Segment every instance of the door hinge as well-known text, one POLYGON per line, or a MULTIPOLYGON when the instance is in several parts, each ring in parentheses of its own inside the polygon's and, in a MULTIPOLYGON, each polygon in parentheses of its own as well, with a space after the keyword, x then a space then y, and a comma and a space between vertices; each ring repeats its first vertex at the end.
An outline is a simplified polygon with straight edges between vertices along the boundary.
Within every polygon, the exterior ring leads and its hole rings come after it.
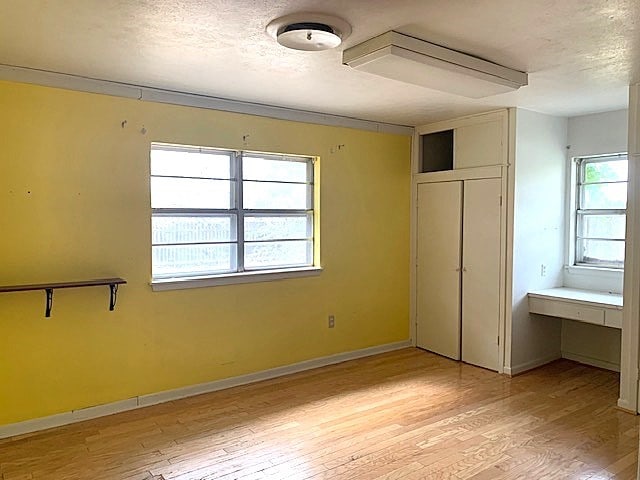
POLYGON ((503 202, 503 197, 504 196, 500 195, 499 200, 499 205, 502 206, 503 202))

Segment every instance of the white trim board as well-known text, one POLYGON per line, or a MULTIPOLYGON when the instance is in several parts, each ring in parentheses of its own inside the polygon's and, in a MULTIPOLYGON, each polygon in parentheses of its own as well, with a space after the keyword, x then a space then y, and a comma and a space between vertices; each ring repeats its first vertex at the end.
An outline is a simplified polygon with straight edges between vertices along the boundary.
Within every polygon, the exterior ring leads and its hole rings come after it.
POLYGON ((327 356, 304 361, 297 363, 230 378, 140 396, 105 404, 15 423, 0 426, 0 439, 34 432, 70 424, 135 409, 175 400, 257 382, 322 367, 410 347, 412 341, 406 340, 327 356))
POLYGON ((610 362, 603 360, 569 352, 563 351, 562 354, 562 358, 568 359, 579 363, 596 367, 616 372, 620 372, 620 365, 610 362))
POLYGON ((507 121, 508 109, 502 108, 503 109, 492 110, 456 118, 414 127, 417 135, 421 135, 459 128, 461 127, 496 121, 507 121))
POLYGON ((78 91, 108 95, 158 103, 163 103, 259 116, 282 120, 341 127, 384 133, 404 135, 413 135, 414 127, 365 120, 349 117, 241 101, 209 96, 104 80, 24 67, 0 64, 0 80, 10 81, 78 91))
POLYGON ((620 366, 613 363, 581 355, 563 351, 560 355, 555 355, 539 359, 512 367, 504 367, 504 373, 510 376, 518 375, 547 364, 561 358, 571 360, 583 364, 605 369, 618 372, 620 371, 620 366))
POLYGON ((635 415, 637 415, 637 412, 635 411, 635 407, 634 405, 623 400, 624 399, 619 399, 617 403, 618 408, 628 413, 635 415))
POLYGON ((504 367, 504 373, 510 376, 518 375, 520 374, 539 367, 545 365, 561 358, 562 357, 558 354, 538 359, 511 367, 504 367))
POLYGON ((502 178, 504 165, 496 165, 494 166, 473 167, 433 172, 429 172, 413 174, 412 177, 413 184, 430 183, 437 183, 449 181, 460 181, 477 179, 498 178, 502 178))
POLYGON ((156 280, 151 282, 151 287, 154 292, 162 291, 208 287, 212 286, 249 283, 265 282, 293 278, 300 278, 320 275, 322 271, 322 267, 311 267, 293 268, 286 270, 269 270, 247 271, 239 273, 222 274, 208 277, 191 277, 164 279, 156 280))
POLYGON ((639 409, 638 397, 640 392, 638 371, 640 358, 639 346, 640 330, 640 182, 640 154, 639 150, 640 112, 640 83, 629 87, 629 141, 628 146, 629 174, 626 226, 626 240, 623 293, 624 303, 621 342, 621 365, 619 406, 633 411, 637 413, 639 409))

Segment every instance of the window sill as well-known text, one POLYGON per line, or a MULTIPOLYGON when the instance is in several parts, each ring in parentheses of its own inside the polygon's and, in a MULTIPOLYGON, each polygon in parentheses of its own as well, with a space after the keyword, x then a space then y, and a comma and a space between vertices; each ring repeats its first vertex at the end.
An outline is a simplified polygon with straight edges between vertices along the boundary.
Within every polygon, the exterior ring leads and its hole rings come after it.
POLYGON ((196 277, 174 278, 154 280, 150 283, 153 291, 163 291, 184 289, 199 288, 226 285, 265 282, 286 279, 314 276, 318 276, 322 271, 322 267, 305 267, 300 268, 281 270, 267 270, 225 274, 203 277, 196 277))
POLYGON ((577 265, 566 265, 565 268, 566 271, 571 274, 576 274, 594 276, 603 276, 618 277, 624 275, 624 269, 619 269, 603 267, 597 267, 577 265))

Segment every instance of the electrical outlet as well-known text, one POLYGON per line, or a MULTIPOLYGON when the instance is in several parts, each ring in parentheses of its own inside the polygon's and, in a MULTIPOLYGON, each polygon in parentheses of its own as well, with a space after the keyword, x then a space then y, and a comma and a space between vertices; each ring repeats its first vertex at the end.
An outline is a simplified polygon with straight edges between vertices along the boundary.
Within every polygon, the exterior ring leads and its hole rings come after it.
POLYGON ((335 326, 335 316, 333 315, 329 315, 328 320, 328 327, 330 328, 334 328, 335 326))
POLYGON ((541 277, 545 277, 547 272, 547 266, 545 264, 541 264, 541 269, 540 271, 541 277))

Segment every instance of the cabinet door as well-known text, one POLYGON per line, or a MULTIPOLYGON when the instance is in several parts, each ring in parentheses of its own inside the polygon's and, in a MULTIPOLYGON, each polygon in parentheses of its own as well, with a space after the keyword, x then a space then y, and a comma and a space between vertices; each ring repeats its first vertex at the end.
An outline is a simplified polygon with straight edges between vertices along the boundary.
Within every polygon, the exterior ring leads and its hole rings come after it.
POLYGON ((464 184, 462 282, 462 361, 493 370, 499 370, 499 347, 498 343, 500 308, 500 278, 501 250, 500 246, 501 216, 500 196, 501 192, 501 179, 466 180, 464 184))
POLYGON ((454 131, 454 169, 486 166, 502 164, 504 160, 503 149, 503 122, 498 120, 486 122, 457 128, 454 131))
POLYGON ((460 360, 460 280, 461 232, 462 181, 418 184, 417 239, 417 295, 417 346, 454 359, 460 360))

